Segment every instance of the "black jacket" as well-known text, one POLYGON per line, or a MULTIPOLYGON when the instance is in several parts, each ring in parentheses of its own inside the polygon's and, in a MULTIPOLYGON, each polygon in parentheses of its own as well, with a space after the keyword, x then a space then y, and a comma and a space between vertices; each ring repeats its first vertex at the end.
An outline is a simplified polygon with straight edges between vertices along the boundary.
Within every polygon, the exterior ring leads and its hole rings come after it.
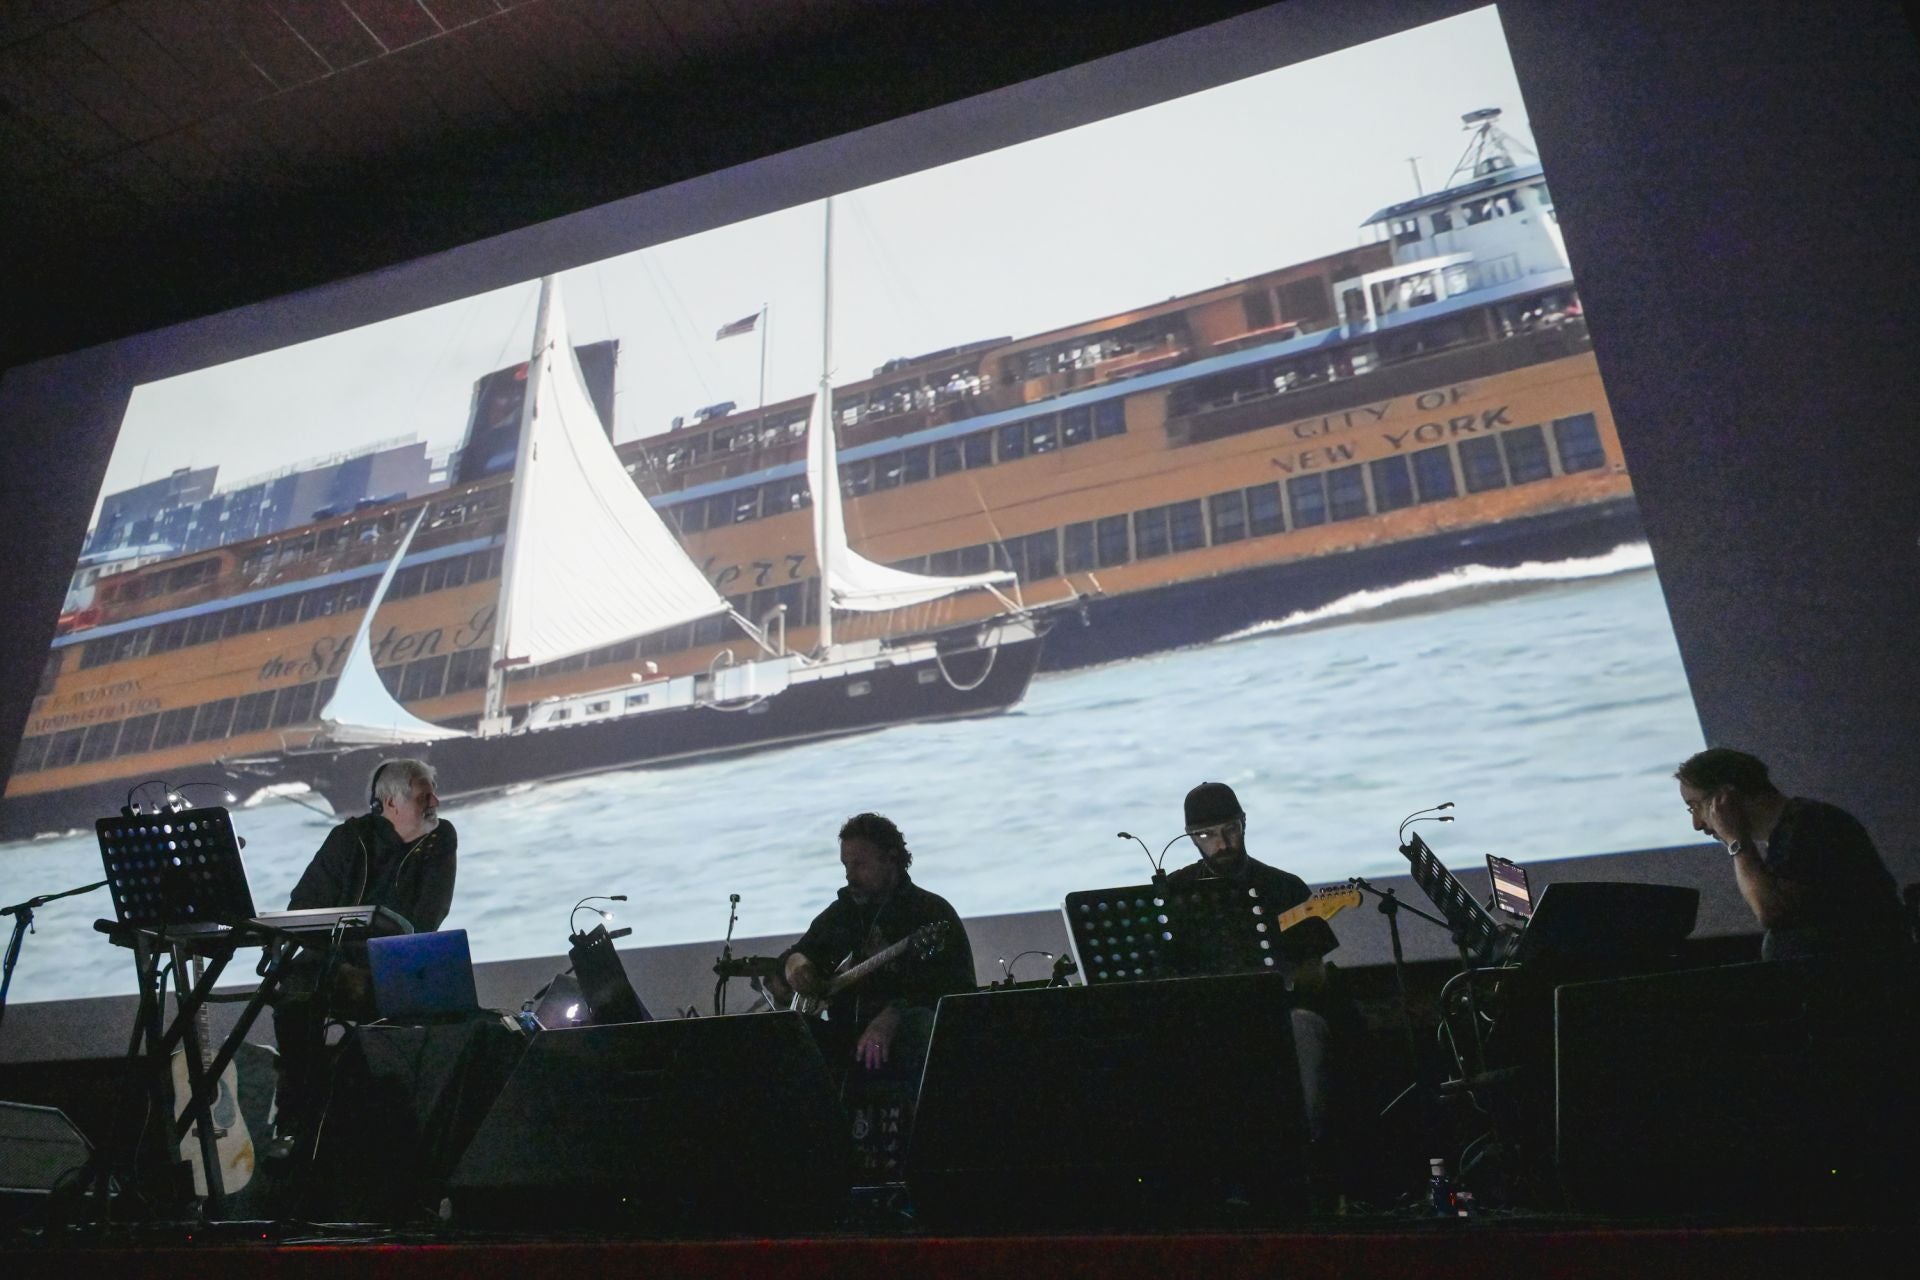
POLYGON ((856 1024, 863 1024, 887 1004, 933 1007, 942 995, 974 991, 976 984, 970 942, 954 908, 943 898, 919 887, 904 872, 892 895, 881 904, 857 904, 849 890, 842 888, 835 901, 817 916, 803 936, 789 951, 802 953, 826 979, 849 956, 856 962, 907 936, 924 924, 947 922, 943 944, 926 957, 910 952, 865 979, 834 1004, 834 1018, 850 1017, 856 1024))
POLYGON ((364 905, 384 906, 403 916, 417 933, 438 930, 450 910, 457 869, 457 835, 451 823, 441 819, 434 829, 410 843, 402 841, 389 819, 379 815, 353 816, 332 829, 291 893, 288 910, 364 905))

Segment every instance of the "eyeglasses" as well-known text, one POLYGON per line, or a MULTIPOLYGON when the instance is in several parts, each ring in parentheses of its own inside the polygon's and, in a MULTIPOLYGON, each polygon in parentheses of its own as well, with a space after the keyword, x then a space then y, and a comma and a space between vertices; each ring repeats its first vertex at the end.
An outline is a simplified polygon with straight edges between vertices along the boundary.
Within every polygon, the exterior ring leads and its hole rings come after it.
POLYGON ((1189 828, 1187 833, 1196 845, 1210 845, 1225 844, 1230 834, 1237 832, 1240 824, 1238 819, 1205 827, 1189 828))

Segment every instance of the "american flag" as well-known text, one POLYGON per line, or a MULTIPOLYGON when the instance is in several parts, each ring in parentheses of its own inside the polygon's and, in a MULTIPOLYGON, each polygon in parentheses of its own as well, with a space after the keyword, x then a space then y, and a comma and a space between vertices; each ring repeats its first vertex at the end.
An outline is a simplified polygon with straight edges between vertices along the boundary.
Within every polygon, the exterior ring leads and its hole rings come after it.
POLYGON ((723 326, 716 332, 716 341, 752 332, 756 328, 760 313, 757 312, 723 326))

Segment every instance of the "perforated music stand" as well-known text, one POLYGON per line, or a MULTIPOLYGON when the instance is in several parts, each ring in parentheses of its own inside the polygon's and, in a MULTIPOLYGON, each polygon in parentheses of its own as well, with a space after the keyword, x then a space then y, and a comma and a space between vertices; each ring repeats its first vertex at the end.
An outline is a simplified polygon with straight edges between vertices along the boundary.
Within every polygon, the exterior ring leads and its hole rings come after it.
POLYGON ((1499 952, 1503 941, 1502 929, 1416 832, 1412 833, 1399 850, 1409 861, 1413 880, 1442 914, 1464 959, 1471 963, 1487 963, 1499 952))
POLYGON ((1279 946, 1278 907, 1261 899, 1256 889, 1239 887, 1224 879, 1204 879, 1182 884, 1150 884, 1081 891, 1068 894, 1062 906, 1071 943, 1084 982, 1090 986, 1129 981, 1275 971, 1286 954, 1279 946))
POLYGON ((254 904, 230 816, 224 808, 214 807, 167 813, 99 818, 96 828, 104 866, 118 917, 123 926, 176 936, 241 925, 255 917, 254 904))

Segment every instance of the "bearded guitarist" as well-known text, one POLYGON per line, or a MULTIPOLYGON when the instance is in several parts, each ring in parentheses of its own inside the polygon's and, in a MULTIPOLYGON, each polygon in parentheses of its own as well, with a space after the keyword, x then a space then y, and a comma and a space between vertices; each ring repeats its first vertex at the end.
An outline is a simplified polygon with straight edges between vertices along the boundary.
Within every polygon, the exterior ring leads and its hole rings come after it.
MULTIPOLYGON (((863 1074, 917 1082, 931 1032, 935 1005, 942 995, 974 991, 976 982, 972 953, 961 920, 947 900, 916 885, 908 874, 913 857, 897 825, 879 814, 862 813, 848 819, 839 831, 841 861, 847 882, 833 902, 815 918, 804 935, 783 955, 785 982, 802 997, 821 998, 831 994, 825 1043, 835 1067, 851 1058, 856 1078, 863 1074), (848 970, 926 926, 941 924, 947 927, 926 931, 935 940, 922 948, 912 948, 833 993, 835 973, 848 970)), ((849 1079, 850 1093, 860 1082, 849 1079)))
MULTIPOLYGON (((1325 1150, 1336 1140, 1350 1147, 1354 1136, 1348 1118, 1356 1108, 1349 1102, 1358 1091, 1365 1026, 1350 996, 1345 993, 1336 970, 1322 961, 1325 953, 1339 944, 1322 917, 1311 915, 1301 923, 1284 930, 1279 945, 1286 981, 1296 993, 1292 1027, 1310 1135, 1321 1151, 1317 1161, 1338 1164, 1325 1150)), ((1221 782, 1202 782, 1187 794, 1184 804, 1185 829, 1202 859, 1168 874, 1168 882, 1175 886, 1217 878, 1241 888, 1253 888, 1276 914, 1302 906, 1316 897, 1300 877, 1252 858, 1246 847, 1247 816, 1232 788, 1221 782)))

